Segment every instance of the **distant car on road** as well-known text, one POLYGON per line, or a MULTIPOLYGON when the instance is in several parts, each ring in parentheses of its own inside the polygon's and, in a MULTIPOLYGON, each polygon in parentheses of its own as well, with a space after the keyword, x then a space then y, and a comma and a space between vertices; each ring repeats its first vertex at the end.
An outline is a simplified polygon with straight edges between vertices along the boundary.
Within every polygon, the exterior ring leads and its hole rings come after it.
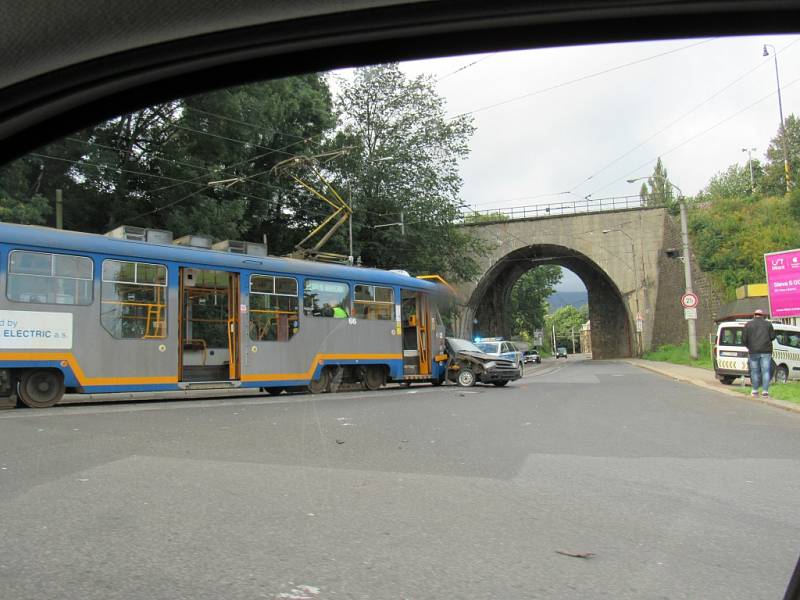
POLYGON ((530 363, 537 364, 541 363, 541 358, 538 352, 534 350, 530 350, 523 353, 523 362, 526 364, 530 363))
POLYGON ((456 338, 446 338, 446 346, 449 356, 448 379, 463 387, 471 387, 477 382, 494 384, 500 388, 510 382, 522 377, 522 372, 517 363, 487 354, 472 341, 456 338))
POLYGON ((561 358, 567 358, 567 349, 564 347, 558 347, 556 353, 556 359, 561 358))
POLYGON ((523 353, 515 346, 513 342, 505 341, 500 338, 485 338, 475 343, 481 351, 489 355, 514 362, 522 373, 524 364, 523 353))

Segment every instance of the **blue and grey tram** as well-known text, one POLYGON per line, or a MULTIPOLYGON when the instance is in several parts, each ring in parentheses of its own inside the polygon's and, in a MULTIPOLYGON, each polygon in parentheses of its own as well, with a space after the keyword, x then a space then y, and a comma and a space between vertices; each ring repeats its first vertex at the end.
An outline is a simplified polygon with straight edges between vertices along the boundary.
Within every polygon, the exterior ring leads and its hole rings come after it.
POLYGON ((436 385, 444 381, 447 360, 443 326, 435 304, 442 285, 397 272, 162 243, 139 241, 41 227, 0 223, 0 396, 38 409, 54 405, 67 393, 88 393, 239 388, 260 388, 271 394, 304 387, 315 393, 328 391, 335 382, 357 382, 374 391, 389 382, 429 381, 436 385))

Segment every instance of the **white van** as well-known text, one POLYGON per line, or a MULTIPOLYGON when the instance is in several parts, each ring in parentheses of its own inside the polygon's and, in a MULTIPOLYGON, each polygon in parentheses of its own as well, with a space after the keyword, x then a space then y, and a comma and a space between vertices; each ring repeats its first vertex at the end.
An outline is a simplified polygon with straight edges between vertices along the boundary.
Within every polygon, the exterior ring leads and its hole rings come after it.
MULTIPOLYGON (((724 384, 729 385, 738 377, 749 377, 748 352, 742 341, 743 329, 747 321, 727 321, 719 323, 715 341, 712 351, 715 374, 718 380, 724 384)), ((791 380, 800 379, 800 327, 776 323, 772 323, 777 337, 773 342, 773 363, 772 372, 774 380, 782 383, 791 380)))

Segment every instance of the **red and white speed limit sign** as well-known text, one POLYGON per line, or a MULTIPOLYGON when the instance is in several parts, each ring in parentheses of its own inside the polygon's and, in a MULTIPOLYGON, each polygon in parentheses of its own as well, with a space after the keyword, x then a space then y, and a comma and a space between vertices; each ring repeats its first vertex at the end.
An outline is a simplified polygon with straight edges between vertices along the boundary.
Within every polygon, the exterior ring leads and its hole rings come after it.
POLYGON ((687 308, 693 308, 697 307, 699 303, 699 299, 697 295, 692 292, 687 292, 681 296, 681 303, 682 307, 687 308))

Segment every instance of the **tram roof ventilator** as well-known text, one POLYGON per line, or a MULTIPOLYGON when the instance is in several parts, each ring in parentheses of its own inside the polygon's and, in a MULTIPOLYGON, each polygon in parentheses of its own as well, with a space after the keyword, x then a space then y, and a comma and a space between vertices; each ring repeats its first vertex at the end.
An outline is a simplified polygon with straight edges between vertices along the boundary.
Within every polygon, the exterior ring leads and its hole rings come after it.
POLYGON ((262 243, 232 240, 223 240, 212 245, 212 249, 227 252, 247 255, 251 256, 266 257, 268 256, 267 246, 262 243))
POLYGON ((178 245, 260 257, 268 257, 267 244, 235 240, 225 240, 214 243, 211 237, 200 235, 186 235, 174 240, 172 231, 126 225, 122 225, 104 234, 110 238, 169 245, 178 245))
POLYGON ((126 225, 122 225, 104 234, 108 238, 145 242, 168 245, 173 243, 173 234, 171 231, 133 226, 126 225))

